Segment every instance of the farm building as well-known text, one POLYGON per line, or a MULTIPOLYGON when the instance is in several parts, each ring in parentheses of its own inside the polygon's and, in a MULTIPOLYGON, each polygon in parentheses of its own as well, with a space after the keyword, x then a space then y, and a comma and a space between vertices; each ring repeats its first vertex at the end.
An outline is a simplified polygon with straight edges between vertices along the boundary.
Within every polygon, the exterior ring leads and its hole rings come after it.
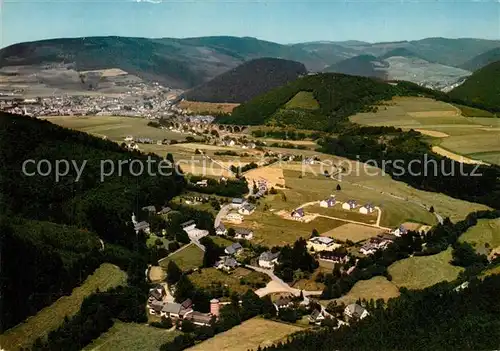
POLYGON ((238 262, 232 257, 230 256, 226 256, 222 258, 221 259, 221 260, 216 263, 215 268, 221 270, 229 271, 234 269, 239 266, 238 262))
POLYGON ((308 319, 311 324, 320 325, 325 318, 325 317, 322 311, 320 310, 315 309, 311 314, 308 319))
POLYGON ((347 254, 346 252, 340 252, 332 251, 324 250, 326 251, 321 251, 319 254, 319 258, 323 260, 330 261, 336 263, 346 263, 348 262, 350 258, 347 254))
POLYGON ((234 208, 239 208, 244 205, 246 201, 242 198, 233 198, 231 202, 231 204, 233 207, 234 208))
POLYGON ((400 226, 392 231, 391 230, 391 234, 395 235, 395 236, 399 237, 403 235, 406 235, 408 231, 403 225, 400 225, 400 226))

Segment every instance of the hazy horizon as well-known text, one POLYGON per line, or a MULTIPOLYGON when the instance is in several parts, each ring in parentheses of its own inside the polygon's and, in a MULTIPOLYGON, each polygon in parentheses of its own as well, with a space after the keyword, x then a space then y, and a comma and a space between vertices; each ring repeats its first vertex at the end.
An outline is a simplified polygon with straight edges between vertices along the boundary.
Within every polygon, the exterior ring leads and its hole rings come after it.
POLYGON ((352 1, 304 2, 275 0, 255 2, 243 0, 194 2, 150 0, 107 0, 103 1, 89 0, 4 0, 0 10, 1 24, 0 48, 22 42, 48 39, 99 36, 119 36, 153 38, 184 38, 210 36, 254 37, 263 40, 284 44, 327 41, 332 42, 355 40, 373 43, 417 40, 432 37, 455 38, 474 38, 496 40, 500 39, 500 4, 499 0, 435 1, 410 2, 406 1, 352 1))

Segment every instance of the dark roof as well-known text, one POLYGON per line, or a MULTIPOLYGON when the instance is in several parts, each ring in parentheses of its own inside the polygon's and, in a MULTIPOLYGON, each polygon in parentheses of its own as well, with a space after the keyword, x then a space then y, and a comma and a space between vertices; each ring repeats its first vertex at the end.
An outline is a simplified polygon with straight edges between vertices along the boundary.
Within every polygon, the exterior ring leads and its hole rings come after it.
POLYGON ((193 304, 191 299, 187 298, 189 299, 187 299, 183 302, 181 304, 182 307, 186 309, 190 308, 193 304))
POLYGON ((193 312, 185 316, 185 320, 186 319, 190 320, 197 323, 209 324, 212 319, 212 315, 211 314, 207 314, 195 311, 193 311, 193 312))
POLYGON ((241 249, 242 249, 242 247, 240 243, 233 243, 233 244, 225 248, 226 252, 229 254, 233 254, 237 251, 241 249))
POLYGON ((170 313, 179 314, 182 308, 180 304, 176 303, 166 303, 162 306, 164 307, 160 310, 163 312, 170 313))
POLYGON ((235 229, 235 233, 238 234, 244 235, 248 235, 254 232, 250 229, 246 228, 237 228, 239 229, 235 229))
POLYGON ((350 304, 352 305, 348 305, 346 308, 353 317, 360 318, 363 313, 366 309, 361 306, 357 304, 350 304))
POLYGON ((269 261, 269 262, 279 257, 280 252, 273 253, 270 251, 265 251, 267 252, 263 252, 259 257, 259 259, 265 261, 269 261))
POLYGON ((135 230, 142 230, 150 227, 149 223, 145 221, 141 221, 141 222, 135 224, 135 230))
POLYGON ((233 204, 240 204, 244 203, 244 199, 240 198, 233 198, 232 201, 233 204))
POLYGON ((156 210, 155 206, 151 205, 152 206, 148 206, 142 207, 142 209, 143 211, 156 212, 156 210))
POLYGON ((171 212, 172 209, 169 207, 163 207, 159 212, 159 214, 166 214, 170 212, 171 212))
POLYGON ((190 220, 188 221, 187 221, 181 224, 181 227, 187 227, 192 225, 196 223, 195 222, 194 220, 190 220))

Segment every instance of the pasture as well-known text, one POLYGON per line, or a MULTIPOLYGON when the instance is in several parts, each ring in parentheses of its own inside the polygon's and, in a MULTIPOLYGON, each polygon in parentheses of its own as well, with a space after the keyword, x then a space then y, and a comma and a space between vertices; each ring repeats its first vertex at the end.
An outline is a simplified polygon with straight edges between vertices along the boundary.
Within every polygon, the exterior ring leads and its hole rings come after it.
POLYGON ((285 109, 303 109, 314 110, 320 108, 318 101, 314 97, 313 93, 305 91, 300 91, 285 104, 285 109))
POLYGON ((472 245, 477 248, 481 248, 487 245, 492 248, 500 247, 500 218, 490 220, 488 219, 480 219, 476 225, 468 230, 460 236, 459 241, 464 242, 468 242, 472 245))
POLYGON ((158 350, 164 344, 170 341, 176 336, 182 334, 176 330, 170 331, 163 329, 152 327, 146 324, 126 323, 115 321, 114 325, 91 344, 83 349, 86 351, 117 351, 128 350, 141 351, 158 350))
POLYGON ((237 103, 220 103, 202 102, 182 100, 178 105, 179 108, 188 110, 193 113, 231 113, 233 109, 240 105, 237 103))
POLYGON ((244 293, 249 289, 254 290, 259 284, 264 286, 271 280, 266 274, 239 267, 230 273, 226 273, 216 269, 217 268, 204 268, 189 275, 189 278, 194 285, 200 288, 207 289, 216 285, 226 286, 231 292, 236 292, 240 294, 244 293), (241 284, 244 280, 245 284, 241 284))
POLYGON ((256 317, 246 321, 239 325, 229 330, 186 350, 189 351, 238 351, 257 350, 258 347, 270 346, 286 338, 286 336, 304 329, 299 326, 277 322, 256 317))
POLYGON ((174 261, 181 270, 184 271, 200 267, 203 262, 203 251, 197 246, 191 243, 181 248, 172 254, 158 262, 164 268, 168 267, 168 261, 174 261))
POLYGON ((321 233, 321 236, 326 236, 331 237, 338 240, 344 241, 349 240, 355 242, 359 242, 368 239, 384 232, 384 230, 372 227, 365 226, 358 224, 351 223, 347 223, 342 225, 327 232, 321 233))
POLYGON ((164 139, 177 140, 185 139, 188 134, 177 133, 167 130, 151 127, 147 125, 148 119, 140 117, 95 116, 56 116, 43 118, 53 123, 68 128, 88 133, 100 137, 106 136, 109 139, 121 143, 125 137, 130 135, 136 137, 150 138, 154 140, 164 139))
POLYGON ((459 161, 460 154, 471 160, 481 160, 488 163, 500 164, 500 128, 500 119, 485 111, 463 106, 456 106, 426 98, 406 97, 399 97, 379 107, 376 113, 361 113, 350 117, 351 122, 375 126, 393 126, 408 129, 412 128, 419 130, 424 134, 434 138, 428 141, 434 146, 440 147, 432 151, 459 161))
MULTIPOLYGON (((400 294, 397 286, 382 276, 377 276, 367 280, 359 280, 346 295, 334 300, 338 303, 342 303, 348 305, 355 302, 360 299, 370 300, 371 299, 375 300, 382 299, 386 301, 391 298, 398 297, 400 294)), ((323 302, 326 306, 330 301, 323 302)))
POLYGON ((24 322, 6 331, 0 338, 0 345, 7 350, 11 350, 29 347, 35 342, 37 338, 43 338, 51 331, 57 329, 63 322, 66 317, 70 318, 78 312, 84 299, 98 290, 102 292, 118 286, 126 285, 127 281, 127 274, 114 265, 108 263, 104 263, 91 275, 84 281, 82 285, 73 289, 71 295, 61 297, 57 301, 41 310, 35 315, 26 319, 24 322))
POLYGON ((392 278, 392 283, 399 287, 405 287, 409 289, 422 289, 433 285, 443 281, 452 281, 456 279, 463 268, 454 266, 450 264, 452 258, 451 248, 438 254, 429 256, 416 256, 395 262, 387 269, 392 278))

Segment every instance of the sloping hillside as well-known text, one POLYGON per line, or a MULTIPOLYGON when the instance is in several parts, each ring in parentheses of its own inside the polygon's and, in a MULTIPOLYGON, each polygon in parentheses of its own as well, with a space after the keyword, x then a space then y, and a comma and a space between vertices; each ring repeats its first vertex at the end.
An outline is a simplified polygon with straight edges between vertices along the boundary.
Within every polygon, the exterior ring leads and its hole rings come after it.
POLYGON ((187 100, 194 101, 216 102, 229 103, 240 103, 248 101, 256 96, 283 85, 307 73, 305 66, 300 63, 292 61, 270 58, 262 58, 253 60, 245 63, 185 93, 184 96, 187 100))
POLYGON ((488 108, 492 110, 500 111, 500 61, 497 61, 486 66, 475 72, 461 85, 454 89, 449 93, 452 97, 473 102, 478 106, 488 108))
POLYGON ((370 77, 376 77, 386 79, 387 75, 385 69, 388 65, 384 62, 378 59, 372 55, 359 55, 339 62, 329 66, 323 71, 326 72, 340 73, 359 76, 370 77))
POLYGON ((461 66, 461 68, 471 71, 475 71, 489 64, 500 60, 500 47, 498 47, 493 49, 479 55, 468 61, 461 66))

